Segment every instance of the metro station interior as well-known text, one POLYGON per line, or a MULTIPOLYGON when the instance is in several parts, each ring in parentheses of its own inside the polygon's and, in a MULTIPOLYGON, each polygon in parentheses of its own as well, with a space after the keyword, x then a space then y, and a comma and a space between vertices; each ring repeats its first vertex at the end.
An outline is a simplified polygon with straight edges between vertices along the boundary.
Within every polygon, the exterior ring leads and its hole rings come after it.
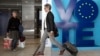
MULTIPOLYGON (((38 48, 40 43, 41 34, 42 24, 42 0, 0 0, 0 56, 36 56, 34 55, 38 48), (3 38, 7 37, 6 36, 7 30, 6 31, 8 23, 8 22, 11 15, 11 12, 14 11, 14 10, 18 12, 18 15, 22 22, 22 24, 24 28, 24 29, 23 33, 26 38, 25 43, 25 48, 21 49, 22 48, 18 48, 17 51, 13 52, 13 51, 3 49, 3 38)), ((100 51, 98 50, 92 51, 94 50, 88 50, 90 51, 84 50, 79 50, 78 56, 100 56, 100 51)), ((46 47, 45 50, 45 55, 43 56, 59 56, 58 53, 60 51, 50 50, 53 48, 49 47, 46 47)), ((71 56, 69 52, 67 51, 66 51, 63 56, 71 56)))
POLYGON ((41 0, 0 0, 0 54, 1 54, 0 56, 17 56, 15 55, 20 56, 29 56, 33 55, 35 51, 39 44, 40 37, 41 23, 41 17, 39 17, 40 13, 42 9, 42 5, 40 4, 42 4, 41 0), (3 38, 5 37, 7 30, 6 31, 8 23, 10 16, 11 18, 11 12, 13 11, 17 11, 18 13, 18 15, 22 21, 22 24, 24 28, 24 32, 23 32, 26 38, 26 48, 23 50, 19 50, 19 51, 14 53, 13 51, 13 53, 9 51, 5 50, 4 51, 2 44, 3 46, 3 38), (23 52, 24 51, 26 52, 23 52))

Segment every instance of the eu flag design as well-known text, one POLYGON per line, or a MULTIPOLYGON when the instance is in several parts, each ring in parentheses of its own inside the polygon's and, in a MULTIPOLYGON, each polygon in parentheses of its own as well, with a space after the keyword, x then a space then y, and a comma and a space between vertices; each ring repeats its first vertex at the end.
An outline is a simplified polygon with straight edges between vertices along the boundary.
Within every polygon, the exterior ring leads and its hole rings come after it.
POLYGON ((86 22, 94 20, 97 16, 98 14, 98 8, 95 2, 94 2, 90 0, 83 0, 85 1, 82 0, 80 1, 76 4, 75 13, 75 15, 79 21, 88 21, 86 22))

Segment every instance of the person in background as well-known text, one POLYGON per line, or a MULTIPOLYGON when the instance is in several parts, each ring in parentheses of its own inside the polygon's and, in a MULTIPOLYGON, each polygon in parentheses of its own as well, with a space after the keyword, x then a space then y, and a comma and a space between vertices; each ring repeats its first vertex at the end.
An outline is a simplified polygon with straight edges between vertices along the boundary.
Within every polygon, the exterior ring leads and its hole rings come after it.
POLYGON ((12 39, 11 48, 12 51, 16 51, 16 48, 18 44, 19 36, 19 30, 20 20, 17 15, 17 11, 13 11, 10 19, 9 20, 7 30, 7 36, 8 36, 12 39))
POLYGON ((40 47, 37 53, 37 55, 44 55, 45 43, 45 42, 48 37, 48 35, 50 39, 53 44, 57 46, 60 50, 60 51, 59 55, 63 55, 63 54, 65 50, 65 48, 59 43, 55 40, 55 33, 57 30, 57 28, 54 21, 54 16, 52 12, 51 11, 51 5, 49 4, 45 4, 44 9, 47 14, 47 15, 44 22, 44 29, 45 27, 44 32, 40 43, 40 47))

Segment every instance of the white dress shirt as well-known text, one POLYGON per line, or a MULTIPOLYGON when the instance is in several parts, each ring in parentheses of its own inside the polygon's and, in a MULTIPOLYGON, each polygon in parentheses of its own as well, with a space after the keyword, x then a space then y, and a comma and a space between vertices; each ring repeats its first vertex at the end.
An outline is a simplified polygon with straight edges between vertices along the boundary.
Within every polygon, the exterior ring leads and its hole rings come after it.
POLYGON ((44 22, 44 28, 47 28, 46 19, 45 17, 44 22))

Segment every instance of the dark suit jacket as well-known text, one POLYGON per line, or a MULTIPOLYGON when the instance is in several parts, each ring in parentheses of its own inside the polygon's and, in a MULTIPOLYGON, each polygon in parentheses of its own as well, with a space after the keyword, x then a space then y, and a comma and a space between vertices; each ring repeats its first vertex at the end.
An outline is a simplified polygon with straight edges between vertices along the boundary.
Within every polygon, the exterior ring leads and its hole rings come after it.
POLYGON ((46 15, 46 20, 47 30, 48 32, 53 31, 54 31, 54 34, 57 35, 58 35, 58 31, 54 21, 54 16, 52 12, 48 12, 47 17, 46 15))

